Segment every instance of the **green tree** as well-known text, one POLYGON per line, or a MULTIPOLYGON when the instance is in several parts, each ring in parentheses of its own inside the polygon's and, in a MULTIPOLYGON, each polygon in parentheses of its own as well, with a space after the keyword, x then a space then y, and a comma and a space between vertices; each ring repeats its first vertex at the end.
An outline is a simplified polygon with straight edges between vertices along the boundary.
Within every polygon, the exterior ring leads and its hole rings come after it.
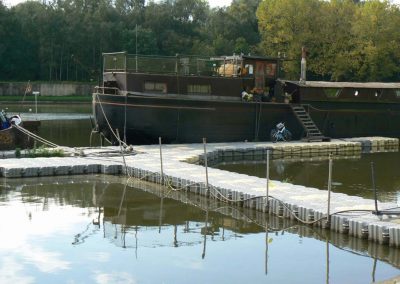
POLYGON ((400 23, 400 13, 399 8, 387 1, 372 0, 363 2, 347 0, 333 0, 329 1, 315 0, 300 0, 295 2, 288 0, 265 0, 260 4, 257 14, 262 40, 259 48, 266 54, 270 55, 285 54, 289 60, 284 67, 290 78, 297 79, 299 75, 301 46, 306 46, 308 53, 307 65, 308 69, 308 78, 315 79, 359 81, 377 81, 398 80, 400 56, 398 46, 400 42, 400 33, 398 27, 400 23))
POLYGON ((398 7, 387 1, 381 2, 377 0, 372 0, 366 2, 358 9, 353 26, 353 30, 356 38, 355 52, 358 56, 359 60, 356 76, 357 80, 374 81, 388 81, 399 80, 400 64, 400 52, 399 48, 400 40, 400 12, 398 7))
POLYGON ((260 2, 259 0, 234 0, 230 6, 226 8, 219 8, 211 11, 205 29, 204 34, 208 34, 207 40, 209 41, 213 48, 216 55, 226 55, 234 53, 243 53, 256 52, 256 48, 260 41, 260 37, 258 29, 258 21, 255 13, 260 2))
POLYGON ((142 54, 153 55, 158 54, 157 39, 154 33, 149 29, 143 28, 139 25, 136 32, 136 28, 132 30, 125 29, 122 33, 123 50, 129 52, 127 53, 135 54, 137 49, 137 54, 142 54), (137 37, 137 42, 136 40, 137 37))
POLYGON ((352 26, 356 18, 356 12, 359 7, 355 4, 353 0, 333 0, 329 2, 324 2, 320 11, 322 20, 320 26, 317 40, 319 44, 314 52, 316 60, 318 64, 314 65, 314 72, 324 79, 336 81, 339 80, 349 80, 355 76, 359 64, 359 60, 355 52, 356 41, 352 26))
POLYGON ((260 48, 264 54, 272 56, 278 56, 278 54, 284 54, 288 60, 284 66, 284 71, 291 79, 298 79, 300 72, 300 63, 301 48, 306 45, 309 55, 308 70, 315 74, 317 67, 317 59, 319 43, 319 30, 323 20, 321 16, 321 10, 323 5, 322 1, 316 0, 299 0, 295 1, 287 0, 264 0, 260 5, 257 11, 257 16, 259 23, 259 29, 262 38, 260 48))

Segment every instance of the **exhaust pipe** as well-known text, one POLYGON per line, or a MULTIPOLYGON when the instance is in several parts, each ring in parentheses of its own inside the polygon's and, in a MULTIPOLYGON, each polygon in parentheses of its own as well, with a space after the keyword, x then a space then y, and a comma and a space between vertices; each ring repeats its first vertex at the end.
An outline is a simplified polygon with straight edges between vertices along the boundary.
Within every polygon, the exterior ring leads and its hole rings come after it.
POLYGON ((306 50, 304 46, 302 48, 302 53, 301 66, 301 70, 300 83, 305 84, 306 84, 306 50))

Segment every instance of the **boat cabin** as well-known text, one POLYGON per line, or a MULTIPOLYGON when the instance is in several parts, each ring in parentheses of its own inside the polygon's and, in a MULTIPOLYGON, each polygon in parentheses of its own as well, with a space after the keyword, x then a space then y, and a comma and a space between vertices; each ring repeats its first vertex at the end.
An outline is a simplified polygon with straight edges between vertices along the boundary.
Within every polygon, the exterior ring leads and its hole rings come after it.
POLYGON ((104 58, 103 67, 103 88, 106 93, 161 95, 184 95, 190 97, 204 97, 240 100, 242 92, 247 90, 262 95, 272 97, 274 93, 274 87, 279 74, 281 59, 277 58, 239 55, 215 57, 183 56, 158 56, 130 55, 124 52, 103 54, 104 58))

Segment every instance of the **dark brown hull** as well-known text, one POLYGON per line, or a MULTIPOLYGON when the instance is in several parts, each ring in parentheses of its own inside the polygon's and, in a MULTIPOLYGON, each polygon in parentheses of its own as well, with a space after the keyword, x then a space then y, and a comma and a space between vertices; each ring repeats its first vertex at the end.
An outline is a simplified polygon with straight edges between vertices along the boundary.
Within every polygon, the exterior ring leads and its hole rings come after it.
MULTIPOLYGON (((99 129, 111 142, 115 140, 104 117, 103 110, 113 130, 118 129, 121 139, 125 139, 130 144, 151 144, 158 143, 158 137, 162 137, 163 143, 200 143, 205 136, 208 142, 268 141, 270 140, 270 132, 278 122, 283 121, 293 135, 293 139, 301 139, 305 134, 302 127, 295 117, 289 105, 280 103, 198 100, 177 98, 140 96, 128 95, 128 97, 113 95, 94 95, 94 112, 99 129)), ((398 124, 400 117, 399 104, 382 105, 371 104, 356 108, 342 107, 326 102, 315 107, 309 106, 309 113, 318 127, 325 136, 335 138, 374 136, 400 137, 400 128, 398 124)))
POLYGON ((400 137, 400 103, 355 102, 310 101, 304 103, 310 104, 309 112, 314 121, 323 134, 329 137, 336 138, 359 137, 373 136, 396 137, 400 137))
POLYGON ((129 95, 126 99, 126 105, 124 96, 108 95, 94 95, 94 109, 96 121, 101 132, 105 134, 108 139, 115 140, 104 117, 104 113, 113 129, 118 129, 122 140, 126 134, 126 139, 129 144, 149 144, 158 143, 158 137, 162 137, 163 143, 201 143, 203 136, 209 142, 269 141, 270 131, 278 123, 283 121, 296 139, 302 135, 302 128, 292 113, 289 104, 231 101, 199 100, 176 98, 140 96, 129 95))

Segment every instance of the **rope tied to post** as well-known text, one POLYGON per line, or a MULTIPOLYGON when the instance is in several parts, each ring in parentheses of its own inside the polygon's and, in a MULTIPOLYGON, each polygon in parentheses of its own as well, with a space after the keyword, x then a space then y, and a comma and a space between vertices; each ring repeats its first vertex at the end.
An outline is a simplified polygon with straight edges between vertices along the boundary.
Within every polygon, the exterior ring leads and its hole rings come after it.
MULTIPOLYGON (((117 142, 121 143, 124 147, 128 147, 127 143, 126 143, 120 139, 119 135, 116 134, 111 125, 106 115, 101 101, 99 97, 98 93, 95 93, 95 96, 97 100, 104 118, 110 131, 117 142)), ((126 117, 125 115, 125 119, 126 121, 126 117)), ((125 120, 125 124, 126 126, 126 122, 125 120)), ((124 132, 126 131, 124 128, 124 132)), ((127 127, 125 126, 124 126, 125 128, 127 127)))

